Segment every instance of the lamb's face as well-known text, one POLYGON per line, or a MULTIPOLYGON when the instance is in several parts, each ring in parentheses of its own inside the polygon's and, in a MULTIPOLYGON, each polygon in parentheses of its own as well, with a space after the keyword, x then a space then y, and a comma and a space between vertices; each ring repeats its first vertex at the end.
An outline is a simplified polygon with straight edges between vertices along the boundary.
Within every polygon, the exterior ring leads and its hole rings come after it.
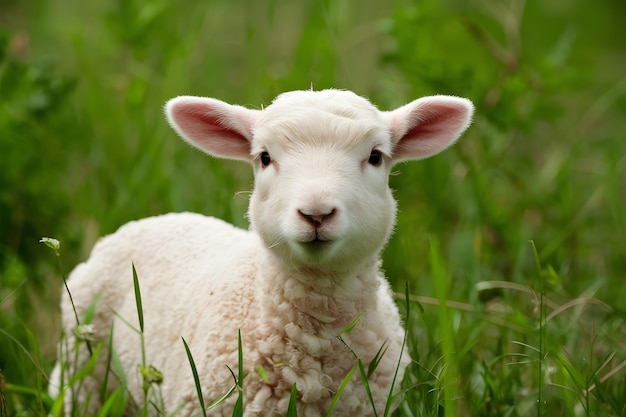
POLYGON ((282 96, 264 111, 254 131, 251 150, 255 175, 255 188, 250 201, 249 217, 253 230, 259 233, 267 247, 291 266, 333 272, 352 268, 378 252, 387 240, 395 220, 395 204, 388 185, 392 148, 389 131, 380 113, 365 100, 355 95, 348 96, 350 101, 334 101, 318 96, 304 102, 297 97, 282 96))
POLYGON ((470 124, 473 108, 470 100, 446 96, 424 97, 390 112, 381 112, 367 100, 347 91, 325 90, 321 91, 297 91, 281 95, 265 110, 252 110, 209 98, 182 96, 169 101, 166 110, 170 123, 183 138, 194 146, 214 156, 248 161, 253 165, 255 173, 255 189, 251 198, 249 214, 252 227, 262 238, 266 246, 288 265, 331 273, 339 273, 370 259, 384 244, 393 226, 395 215, 395 203, 387 184, 390 169, 396 162, 426 158, 441 151, 453 143, 470 124))

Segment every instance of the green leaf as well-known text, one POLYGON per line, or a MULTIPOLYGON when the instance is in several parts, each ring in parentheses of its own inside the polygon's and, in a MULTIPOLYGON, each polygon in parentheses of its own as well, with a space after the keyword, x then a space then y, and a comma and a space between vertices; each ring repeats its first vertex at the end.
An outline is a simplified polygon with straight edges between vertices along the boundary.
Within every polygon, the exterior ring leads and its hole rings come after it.
POLYGON ((287 412, 286 417, 297 417, 297 393, 296 384, 294 383, 291 390, 290 399, 287 412))
POLYGON ((198 397, 199 402, 201 407, 202 415, 205 417, 207 416, 206 412, 205 405, 199 378, 197 370, 196 365, 188 345, 185 339, 181 337, 183 342, 192 371, 198 397))
POLYGON ((381 346, 375 356, 370 363, 368 367, 367 378, 369 379, 373 373, 374 373, 380 362, 382 358, 386 352, 389 345, 388 340, 385 340, 385 341, 381 346))
POLYGON ((371 391, 371 387, 370 389, 368 378, 366 373, 364 367, 362 360, 359 358, 357 362, 363 383, 375 416, 377 417, 378 416, 374 400, 371 391))
POLYGON ((98 304, 102 296, 101 292, 95 296, 93 300, 87 308, 84 313, 83 322, 83 324, 91 324, 95 315, 95 312, 98 304))
POLYGON ((262 366, 260 366, 257 370, 257 372, 262 379, 265 383, 269 382, 269 381, 266 369, 262 366))
POLYGON ((96 415, 96 417, 101 417, 123 416, 124 407, 127 401, 127 399, 122 388, 118 387, 116 390, 111 393, 102 406, 96 415))
POLYGON ((209 410, 213 408, 224 401, 225 400, 237 389, 237 383, 234 383, 228 391, 222 396, 213 401, 207 406, 207 410, 209 410))
POLYGON ((341 384, 338 388, 332 400, 327 412, 327 417, 331 416, 338 401, 342 393, 352 378, 357 368, 355 365, 350 371, 344 378, 341 384))
MULTIPOLYGON (((387 398, 384 411, 383 416, 388 416, 391 412, 391 407, 397 396, 394 396, 393 392, 396 383, 399 370, 401 366, 402 354, 398 359, 398 360, 389 392, 387 398)), ((405 284, 405 295, 406 313, 406 317, 405 330, 403 340, 400 351, 404 353, 405 348, 407 343, 408 335, 408 331, 409 325, 408 320, 410 316, 410 303, 409 286, 407 281, 405 284)))
POLYGON ((113 346, 113 341, 114 327, 115 323, 114 320, 111 324, 111 328, 109 334, 107 354, 104 381, 101 388, 100 398, 102 399, 106 398, 106 392, 107 394, 109 376, 111 369, 112 358, 113 346))
POLYGON ((235 417, 242 417, 243 415, 243 398, 241 390, 239 390, 239 394, 236 402, 234 407, 232 416, 235 417))
POLYGON ((340 332, 338 336, 348 333, 357 325, 359 321, 361 316, 359 315, 350 323, 340 332))
POLYGON ((132 266, 133 278, 135 298, 138 315, 140 330, 142 334, 144 331, 144 325, 143 312, 141 296, 138 277, 135 266, 133 261, 132 266))
POLYGON ((238 374, 237 379, 238 393, 238 397, 233 410, 233 417, 243 417, 243 380, 244 376, 243 363, 243 352, 241 335, 241 331, 239 328, 238 333, 238 374))
POLYGON ((242 344, 241 331, 239 328, 238 333, 238 384, 241 389, 243 386, 244 369, 243 368, 243 351, 242 344))
POLYGON ((73 386, 83 380, 88 376, 92 375, 97 364, 99 356, 101 352, 103 346, 100 342, 95 349, 88 362, 79 370, 73 374, 69 381, 68 385, 73 386))
POLYGON ((455 401, 458 396, 458 386, 456 378, 459 373, 457 357, 455 346, 455 331, 450 311, 450 309, 447 304, 449 293, 449 284, 450 278, 444 266, 443 258, 441 254, 439 240, 433 236, 430 242, 430 260, 433 282, 435 293, 439 302, 438 308, 439 326, 442 348, 442 353, 446 360, 446 367, 441 376, 441 387, 443 404, 445 413, 445 417, 452 417, 456 411, 455 401))

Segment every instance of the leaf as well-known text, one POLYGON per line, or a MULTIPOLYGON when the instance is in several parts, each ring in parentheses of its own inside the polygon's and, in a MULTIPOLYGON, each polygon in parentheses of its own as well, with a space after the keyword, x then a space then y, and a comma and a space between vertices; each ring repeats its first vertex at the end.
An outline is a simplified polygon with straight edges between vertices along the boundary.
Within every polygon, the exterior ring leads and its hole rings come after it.
POLYGON ((181 337, 186 351, 189 362, 191 367, 195 385, 196 387, 198 398, 201 408, 203 417, 207 416, 206 412, 205 405, 199 378, 195 362, 191 353, 188 345, 185 339, 181 337))
POLYGON ((375 371, 383 357, 386 352, 389 345, 387 340, 385 340, 385 341, 381 346, 377 353, 370 363, 368 367, 367 378, 369 379, 371 376, 375 371))
POLYGON ((357 325, 359 321, 361 316, 359 315, 350 323, 339 333, 338 337, 344 334, 348 333, 357 325))
POLYGON ((209 410, 213 408, 224 401, 227 398, 237 389, 237 385, 235 382, 231 387, 224 395, 213 401, 207 406, 207 410, 209 410))
POLYGON ((95 312, 98 304, 102 296, 101 292, 95 296, 93 300, 90 304, 85 311, 83 319, 83 324, 91 324, 95 315, 95 312))
POLYGON ((291 390, 290 399, 287 412, 286 417, 297 417, 297 392, 296 385, 295 382, 291 390))
POLYGON ((95 368, 97 364, 100 353, 103 346, 102 344, 98 344, 90 358, 86 364, 79 370, 72 375, 69 381, 68 386, 74 386, 82 381, 87 377, 93 374, 95 368))
POLYGON ((244 376, 243 363, 243 352, 241 335, 241 331, 239 328, 238 333, 238 374, 237 379, 238 393, 238 397, 233 410, 233 417, 243 417, 243 380, 244 376))
POLYGON ((244 375, 243 364, 243 353, 242 344, 241 331, 239 328, 238 333, 238 384, 241 389, 243 386, 243 379, 244 375))
POLYGON ((262 366, 260 366, 257 370, 257 372, 262 379, 265 383, 268 383, 269 381, 266 369, 262 366))
POLYGON ((366 374, 362 360, 359 358, 357 362, 358 366, 364 386, 374 413, 374 416, 378 416, 374 400, 371 391, 369 384, 368 378, 366 374))
POLYGON ((143 312, 141 296, 138 277, 134 263, 132 261, 132 266, 133 278, 135 298, 138 315, 140 330, 142 334, 144 331, 144 325, 143 312))
POLYGON ((403 340, 401 347, 400 352, 402 352, 398 360, 394 375, 388 395, 383 416, 388 416, 391 411, 391 407, 396 397, 393 393, 397 378, 399 370, 401 366, 402 360, 402 355, 404 352, 407 343, 408 335, 408 320, 410 316, 410 301, 408 281, 405 284, 405 295, 406 311, 407 323, 405 323, 405 330, 403 340))
POLYGON ((123 408, 127 401, 124 395, 122 388, 118 387, 116 390, 111 393, 100 409, 96 415, 96 417, 110 417, 116 415, 123 415, 123 408))
POLYGON ((109 335, 106 363, 104 381, 102 385, 100 396, 102 399, 106 398, 106 392, 107 394, 109 376, 111 369, 112 356, 113 348, 113 342, 114 326, 115 322, 113 320, 111 327, 109 335))
POLYGON ((243 392, 239 391, 239 395, 236 402, 234 407, 232 416, 235 417, 242 417, 243 415, 243 400, 242 393, 243 392))
POLYGON ((334 396, 328 409, 327 417, 330 417, 340 396, 345 388, 352 378, 357 368, 355 365, 346 376, 343 380, 337 391, 334 396))

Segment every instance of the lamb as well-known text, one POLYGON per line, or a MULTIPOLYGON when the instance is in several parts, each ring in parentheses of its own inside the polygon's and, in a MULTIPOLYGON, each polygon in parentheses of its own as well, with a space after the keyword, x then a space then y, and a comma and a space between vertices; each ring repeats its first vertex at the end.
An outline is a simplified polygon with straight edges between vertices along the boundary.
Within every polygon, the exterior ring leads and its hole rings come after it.
MULTIPOLYGON (((138 328, 131 264, 136 265, 143 301, 146 361, 162 372, 161 396, 168 412, 176 411, 178 416, 201 415, 195 384, 181 338, 186 339, 196 363, 206 404, 225 394, 233 384, 233 377, 225 365, 236 371, 238 364, 238 329, 241 335, 244 367, 243 394, 244 416, 285 416, 292 387, 296 386, 298 416, 325 416, 338 387, 357 362, 350 348, 367 366, 384 343, 387 349, 369 382, 377 412, 382 412, 398 364, 398 382, 411 358, 402 349, 404 330, 389 286, 381 272, 379 255, 394 227, 397 206, 387 182, 391 168, 399 162, 429 157, 452 145, 470 124, 474 107, 468 99, 448 96, 423 97, 392 111, 380 111, 366 99, 348 91, 331 89, 320 91, 295 91, 282 94, 263 110, 253 110, 210 98, 183 96, 172 99, 165 105, 168 122, 184 140, 212 156, 250 162, 254 173, 254 189, 249 201, 249 232, 215 218, 189 213, 166 214, 129 223, 97 243, 88 260, 75 268, 67 282, 80 318, 95 303, 92 324, 92 344, 104 342, 105 349, 114 320, 113 348, 126 373, 132 403, 141 403, 143 382, 136 367, 142 362, 138 328), (354 321, 354 327, 339 340, 337 336, 354 321)), ((357 372, 344 389, 334 409, 334 416, 371 416, 375 413, 357 372)), ((92 413, 101 406, 97 394, 104 380, 104 363, 99 363, 72 400, 88 405, 92 413)), ((76 321, 67 293, 61 303, 66 346, 74 346, 76 321)), ((207 412, 216 416, 232 415, 235 395, 207 412)), ((51 393, 58 394, 61 370, 58 363, 51 382, 51 393)), ((90 356, 83 342, 79 347, 78 367, 85 365, 90 356)), ((109 376, 109 390, 119 382, 109 376)))

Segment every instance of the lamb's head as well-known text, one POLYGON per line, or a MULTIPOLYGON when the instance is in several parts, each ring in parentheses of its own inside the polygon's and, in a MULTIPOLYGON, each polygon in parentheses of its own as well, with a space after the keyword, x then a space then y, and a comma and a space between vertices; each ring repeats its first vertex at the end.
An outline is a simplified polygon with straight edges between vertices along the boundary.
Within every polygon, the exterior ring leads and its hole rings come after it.
POLYGON ((436 154, 453 143, 470 124, 473 108, 471 102, 461 98, 445 96, 424 97, 391 112, 382 112, 365 99, 347 91, 326 90, 322 91, 296 91, 282 94, 263 110, 253 110, 208 98, 183 96, 170 100, 165 109, 171 125, 189 143, 214 156, 248 161, 254 166, 255 188, 250 201, 249 218, 252 227, 261 237, 268 248, 289 266, 326 272, 338 272, 351 269, 363 262, 370 262, 386 242, 395 221, 396 206, 387 182, 390 170, 399 161, 420 159, 436 154))

